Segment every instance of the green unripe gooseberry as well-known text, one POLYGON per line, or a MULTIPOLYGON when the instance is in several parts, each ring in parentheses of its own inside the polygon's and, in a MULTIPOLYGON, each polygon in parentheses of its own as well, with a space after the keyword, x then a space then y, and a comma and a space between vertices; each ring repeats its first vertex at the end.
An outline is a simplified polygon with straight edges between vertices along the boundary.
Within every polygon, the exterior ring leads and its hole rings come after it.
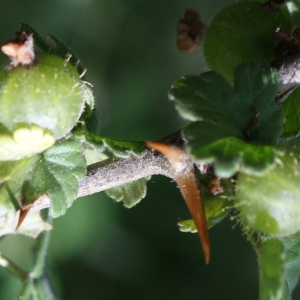
POLYGON ((240 217, 243 223, 263 233, 282 236, 292 234, 300 230, 300 190, 299 186, 300 178, 300 156, 299 152, 289 151, 282 158, 281 156, 274 168, 262 176, 251 176, 246 174, 240 173, 238 177, 236 189, 236 206, 240 213, 240 217))
POLYGON ((66 135, 74 126, 78 120, 84 109, 83 84, 79 77, 77 70, 63 58, 57 56, 45 54, 38 55, 36 64, 27 68, 21 66, 13 68, 9 70, 4 69, 0 71, 0 123, 6 127, 9 131, 14 131, 18 124, 34 124, 50 131, 56 140, 66 135))
POLYGON ((53 145, 55 141, 67 135, 77 123, 85 108, 85 102, 87 88, 79 77, 77 69, 64 59, 60 57, 48 54, 38 54, 36 58, 36 63, 29 66, 17 66, 0 70, 0 161, 21 159, 43 151, 53 145))

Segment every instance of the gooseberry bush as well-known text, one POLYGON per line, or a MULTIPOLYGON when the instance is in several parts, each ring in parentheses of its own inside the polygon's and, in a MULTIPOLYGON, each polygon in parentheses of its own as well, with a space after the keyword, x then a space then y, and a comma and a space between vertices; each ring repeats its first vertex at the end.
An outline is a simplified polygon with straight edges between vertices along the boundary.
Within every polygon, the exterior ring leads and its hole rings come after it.
POLYGON ((35 264, 31 272, 25 271, 4 255, 0 255, 0 264, 24 283, 18 299, 56 299, 45 271, 45 260, 52 219, 63 215, 77 198, 101 191, 130 208, 146 196, 146 185, 151 175, 158 174, 172 178, 177 183, 193 219, 179 222, 179 229, 184 232, 199 232, 206 263, 211 259, 208 229, 229 216, 236 222, 257 253, 260 285, 259 299, 290 299, 300 274, 300 191, 298 181, 300 177, 300 151, 297 146, 300 129, 300 89, 300 62, 299 7, 297 2, 273 1, 239 1, 224 7, 205 29, 196 10, 189 9, 178 25, 178 48, 185 53, 192 52, 201 46, 209 70, 199 75, 184 76, 171 86, 169 96, 186 125, 178 132, 172 133, 158 141, 121 141, 96 135, 97 116, 92 88, 85 77, 85 71, 76 55, 55 37, 50 36, 57 46, 51 47, 30 25, 22 24, 16 39, 3 44, 1 51, 9 57, 0 72, 0 236, 18 233, 37 239, 35 264))

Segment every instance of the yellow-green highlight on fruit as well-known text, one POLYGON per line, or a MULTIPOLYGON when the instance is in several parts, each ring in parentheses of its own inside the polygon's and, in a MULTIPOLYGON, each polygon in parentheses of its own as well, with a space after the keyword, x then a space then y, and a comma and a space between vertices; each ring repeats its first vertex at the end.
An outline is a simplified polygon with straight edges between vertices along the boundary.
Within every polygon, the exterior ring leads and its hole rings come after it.
POLYGON ((268 64, 273 60, 274 56, 275 39, 274 35, 277 27, 280 27, 288 32, 287 23, 282 12, 278 13, 273 13, 263 8, 262 3, 255 1, 240 1, 224 7, 214 18, 208 26, 203 47, 204 54, 208 67, 212 70, 218 71, 231 83, 233 83, 233 71, 239 64, 247 62, 260 61, 264 62, 268 64))
POLYGON ((50 147, 55 143, 55 139, 50 132, 38 126, 34 125, 26 126, 22 125, 15 130, 11 136, 7 134, 0 133, 0 161, 10 161, 19 160, 33 155, 44 151, 50 147))
POLYGON ((251 176, 241 173, 238 176, 236 191, 236 206, 240 213, 241 222, 246 225, 265 234, 284 236, 292 234, 300 230, 300 191, 299 187, 300 179, 300 152, 288 150, 284 156, 277 159, 277 163, 274 168, 261 177, 255 176, 251 176))
POLYGON ((17 124, 36 125, 44 130, 48 130, 56 140, 61 138, 68 134, 76 124, 84 109, 85 104, 84 95, 85 91, 84 84, 81 80, 75 67, 70 64, 64 59, 60 57, 48 54, 38 54, 36 64, 30 67, 17 67, 10 69, 4 69, 0 71, 0 123, 10 131, 13 132, 17 124))

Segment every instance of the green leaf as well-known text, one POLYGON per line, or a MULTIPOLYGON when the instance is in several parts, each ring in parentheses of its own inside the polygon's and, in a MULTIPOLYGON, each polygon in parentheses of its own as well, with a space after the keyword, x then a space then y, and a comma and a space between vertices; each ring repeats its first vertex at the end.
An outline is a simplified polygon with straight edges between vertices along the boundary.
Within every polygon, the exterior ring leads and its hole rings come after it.
POLYGON ((144 142, 128 141, 123 141, 110 139, 95 135, 90 133, 85 130, 79 129, 73 130, 74 138, 80 141, 86 149, 87 148, 92 149, 96 152, 104 153, 105 155, 110 156, 124 157, 124 158, 128 157, 132 154, 141 157, 145 154, 146 148, 144 142))
POLYGON ((93 149, 96 152, 101 153, 105 151, 105 147, 103 142, 103 138, 100 136, 99 136, 92 134, 85 130, 76 128, 73 131, 74 138, 80 142, 84 147, 85 148, 93 149))
MULTIPOLYGON (((22 168, 24 163, 27 160, 25 159, 21 160, 15 161, 0 161, 0 181, 6 181, 10 179, 13 175, 14 173, 18 171, 18 169, 22 168)), ((0 201, 1 203, 1 199, 0 201)))
POLYGON ((293 291, 296 286, 299 279, 300 269, 300 232, 289 236, 278 238, 272 238, 262 241, 257 244, 254 242, 253 244, 256 249, 258 255, 260 270, 260 300, 278 299, 279 300, 292 300, 291 296, 293 291))
POLYGON ((18 297, 19 300, 53 300, 57 299, 52 289, 50 282, 49 282, 48 278, 44 277, 43 278, 35 279, 30 278, 29 280, 25 282, 20 293, 18 297))
POLYGON ((125 158, 130 156, 132 154, 137 155, 135 156, 141 157, 145 154, 146 150, 144 143, 145 142, 127 141, 122 141, 105 138, 103 138, 103 141, 107 149, 108 149, 116 156, 125 158))
POLYGON ((259 250, 257 251, 259 260, 260 272, 260 300, 271 300, 269 299, 277 300, 281 300, 282 298, 284 287, 284 246, 282 242, 278 239, 269 239, 262 242, 259 250))
POLYGON ((89 86, 85 85, 81 88, 83 88, 82 95, 85 101, 85 109, 80 119, 82 120, 86 120, 87 118, 91 117, 93 110, 94 112, 95 106, 95 101, 92 89, 89 86))
POLYGON ((147 189, 146 182, 151 178, 141 178, 141 179, 125 184, 106 190, 106 194, 118 202, 123 201, 125 207, 130 208, 134 206, 140 202, 146 195, 146 191, 147 189))
POLYGON ((238 98, 239 105, 238 114, 233 116, 234 121, 235 120, 239 119, 240 128, 244 128, 244 132, 252 125, 253 129, 248 129, 248 134, 246 133, 250 141, 265 143, 276 143, 282 134, 283 112, 281 108, 276 107, 274 99, 275 99, 279 88, 279 78, 276 71, 272 70, 266 65, 258 63, 250 63, 248 64, 241 64, 235 69, 234 76, 234 88, 238 98), (257 114, 256 118, 257 126, 250 119, 257 114), (249 112, 253 112, 248 120, 246 116, 249 116, 249 112))
POLYGON ((300 234, 299 232, 293 235, 281 238, 280 239, 283 244, 284 244, 285 250, 285 269, 286 293, 289 297, 283 299, 290 299, 291 295, 299 280, 300 270, 300 234))
POLYGON ((182 117, 191 122, 183 130, 184 135, 188 142, 188 150, 197 162, 215 162, 217 175, 226 177, 231 176, 241 168, 244 172, 262 173, 268 166, 273 164, 276 150, 268 146, 254 145, 248 143, 263 144, 275 144, 279 139, 282 132, 283 114, 281 108, 276 107, 274 100, 277 93, 279 83, 277 73, 261 63, 252 63, 239 65, 235 71, 235 85, 233 90, 221 75, 215 72, 207 72, 198 76, 188 76, 181 79, 172 86, 169 97, 176 102, 176 107, 182 117))
MULTIPOLYGON (((197 233, 198 231, 195 224, 193 219, 188 219, 190 220, 185 220, 178 222, 179 230, 182 232, 184 232, 197 233)), ((208 227, 209 229, 209 226, 208 227)))
MULTIPOLYGON (((18 215, 15 213, 21 208, 26 208, 36 200, 40 196, 46 194, 50 196, 51 204, 50 213, 55 217, 64 214, 66 210, 73 202, 77 198, 78 180, 83 179, 86 173, 86 164, 85 159, 82 153, 82 146, 76 141, 71 139, 58 142, 40 156, 36 155, 30 158, 12 162, 2 162, 1 164, 4 168, 1 172, 1 179, 6 181, 0 185, 0 213, 1 217, 5 218, 5 223, 0 229, 0 235, 15 232, 18 221, 18 215)), ((48 230, 52 228, 41 219, 38 213, 29 213, 20 227, 17 232, 35 237, 43 230, 48 230)))
POLYGON ((19 218, 19 208, 22 207, 25 197, 25 193, 32 175, 32 171, 39 158, 37 155, 29 159, 25 159, 18 161, 9 162, 9 161, 0 163, 0 167, 1 179, 5 181, 0 185, 0 215, 2 220, 4 220, 0 228, 0 236, 17 233, 23 234, 34 238, 38 236, 42 230, 51 230, 51 225, 44 221, 41 217, 39 212, 29 213, 24 220, 16 233, 16 229, 19 218))
POLYGON ((188 130, 186 136, 189 141, 188 150, 198 163, 210 163, 215 162, 215 171, 216 175, 223 178, 227 178, 232 176, 239 171, 253 175, 261 175, 274 166, 276 157, 282 153, 282 151, 276 148, 271 146, 253 145, 232 137, 221 139, 205 147, 199 148, 196 142, 194 144, 193 138, 188 130))
MULTIPOLYGON (((24 191, 27 189, 29 181, 31 180, 32 172, 39 158, 37 155, 33 156, 33 157, 16 162, 12 163, 12 168, 10 173, 6 173, 7 177, 4 182, 0 185, 0 214, 5 220, 5 225, 2 232, 5 233, 14 231, 16 227, 17 223, 16 213, 19 209, 24 203, 25 198, 24 191)), ((9 167, 9 163, 7 162, 5 167, 9 167)))
POLYGON ((69 140, 64 140, 55 144, 54 146, 43 153, 35 168, 27 193, 25 205, 27 205, 31 203, 40 196, 44 194, 48 194, 51 200, 50 215, 53 217, 57 217, 63 215, 77 197, 78 186, 77 181, 83 179, 86 173, 86 162, 82 152, 82 147, 76 140, 71 139, 69 140))
MULTIPOLYGON (((203 200, 204 204, 207 223, 207 227, 210 228, 222 221, 226 217, 230 211, 232 204, 231 200, 233 196, 234 190, 232 183, 228 180, 221 180, 219 184, 223 191, 216 195, 213 194, 211 190, 210 183, 212 182, 212 178, 198 173, 198 176, 201 188, 201 193, 203 200)), ((197 229, 193 220, 185 220, 178 222, 179 230, 183 232, 187 232, 196 233, 197 229)))
MULTIPOLYGON (((183 118, 189 121, 198 121, 199 127, 202 122, 207 129, 211 128, 210 131, 218 134, 217 138, 229 136, 243 137, 239 127, 231 117, 232 112, 234 112, 237 102, 235 98, 234 91, 222 76, 215 72, 207 72, 197 76, 185 76, 171 87, 170 94, 170 98, 175 101, 177 110, 183 118)), ((211 137, 210 132, 206 136, 211 137)), ((207 144, 211 141, 208 139, 207 144)), ((214 135, 211 139, 215 139, 214 135)))
POLYGON ((290 138, 298 136, 300 132, 300 104, 299 100, 300 94, 300 90, 298 87, 282 104, 282 105, 284 112, 284 118, 283 133, 283 137, 288 138, 290 138))

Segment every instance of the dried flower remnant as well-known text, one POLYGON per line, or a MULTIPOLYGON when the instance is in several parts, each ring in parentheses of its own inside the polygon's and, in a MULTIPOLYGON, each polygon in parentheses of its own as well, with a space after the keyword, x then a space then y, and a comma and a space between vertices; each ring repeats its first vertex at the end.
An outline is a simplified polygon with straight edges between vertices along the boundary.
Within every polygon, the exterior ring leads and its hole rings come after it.
POLYGON ((25 66, 31 66, 34 62, 35 56, 34 49, 33 34, 27 34, 24 32, 17 32, 16 35, 16 39, 14 40, 9 41, 6 43, 1 47, 2 52, 10 58, 11 62, 9 68, 12 68, 20 65, 25 66))
POLYGON ((215 179, 214 177, 210 183, 209 182, 209 187, 212 194, 215 195, 222 194, 226 191, 225 190, 220 184, 220 179, 219 177, 215 177, 215 179))
POLYGON ((188 9, 185 13, 185 17, 178 22, 177 27, 177 46, 179 50, 183 53, 189 53, 195 51, 197 47, 201 46, 205 31, 205 25, 201 22, 200 15, 196 10, 192 9, 188 9))

